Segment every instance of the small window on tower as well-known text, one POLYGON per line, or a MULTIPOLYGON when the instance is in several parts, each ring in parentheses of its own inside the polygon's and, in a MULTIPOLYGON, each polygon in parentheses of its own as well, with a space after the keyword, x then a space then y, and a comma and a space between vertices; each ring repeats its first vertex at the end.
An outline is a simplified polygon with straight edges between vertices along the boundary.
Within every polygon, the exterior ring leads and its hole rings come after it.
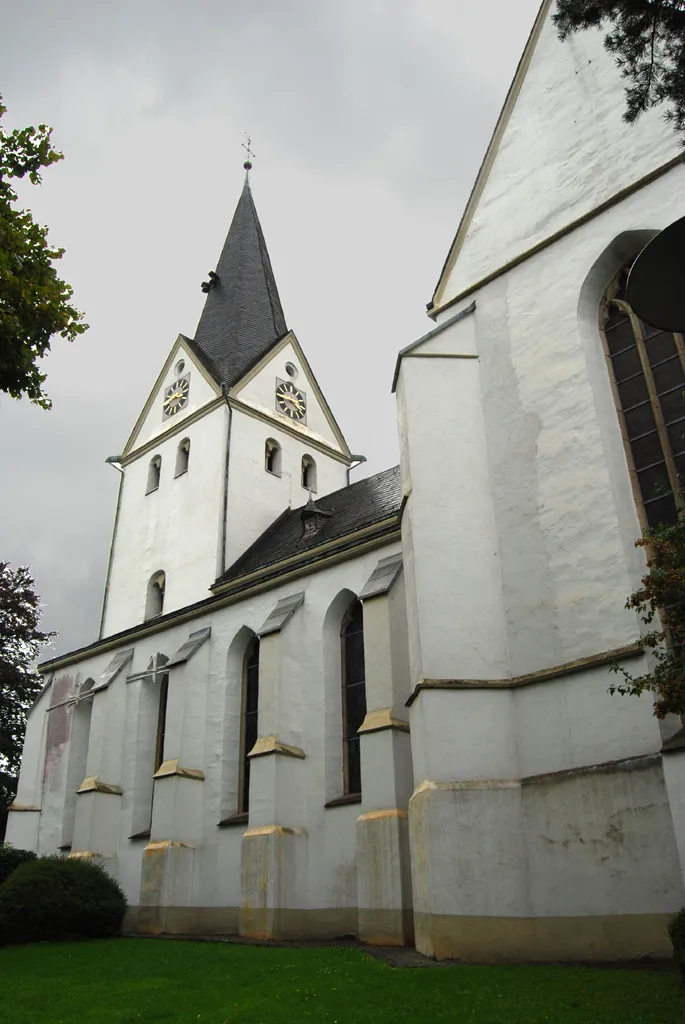
POLYGON ((302 487, 315 493, 317 489, 317 481, 316 464, 313 458, 309 455, 302 456, 301 473, 301 479, 302 487))
POLYGON ((267 439, 265 446, 265 470, 277 476, 281 476, 281 448, 277 441, 273 439, 267 439))
POLYGON ((176 457, 175 478, 188 472, 190 445, 190 438, 186 438, 180 442, 177 451, 176 457))
POLYGON ((149 465, 146 493, 147 494, 158 489, 160 483, 161 465, 162 463, 161 456, 155 455, 149 465))
POLYGON ((160 570, 153 574, 148 582, 145 612, 145 620, 161 615, 163 611, 165 588, 165 572, 160 570))

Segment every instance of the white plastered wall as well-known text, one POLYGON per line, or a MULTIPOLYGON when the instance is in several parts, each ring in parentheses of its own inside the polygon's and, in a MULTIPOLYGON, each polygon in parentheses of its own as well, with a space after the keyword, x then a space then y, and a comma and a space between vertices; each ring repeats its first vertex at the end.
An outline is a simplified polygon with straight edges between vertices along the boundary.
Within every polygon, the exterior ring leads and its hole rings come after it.
POLYGON ((301 466, 303 454, 311 455, 316 464, 317 486, 315 499, 345 486, 347 482, 347 468, 345 464, 307 444, 307 438, 294 437, 280 428, 277 421, 267 423, 235 408, 231 426, 229 478, 226 519, 226 568, 231 565, 284 510, 305 505, 310 494, 301 484, 301 466), (281 447, 279 477, 265 470, 265 446, 267 439, 274 439, 281 447))
POLYGON ((479 376, 491 494, 496 526, 511 673, 518 676, 618 648, 635 640, 640 629, 636 614, 624 608, 626 597, 639 585, 645 556, 633 546, 640 533, 620 429, 598 327, 598 307, 604 288, 625 259, 638 252, 642 239, 684 213, 685 169, 678 167, 489 284, 476 295, 475 323, 479 356, 479 376))
POLYGON ((165 438, 152 450, 140 456, 125 467, 107 594, 103 636, 109 636, 143 621, 148 581, 159 569, 165 572, 166 580, 163 612, 169 612, 209 596, 209 588, 220 572, 228 410, 223 404, 187 426, 183 431, 165 438), (175 478, 177 448, 186 437, 190 440, 188 472, 175 478), (163 459, 158 490, 146 493, 150 461, 156 455, 163 459))
POLYGON ((467 316, 445 328, 440 337, 440 352, 427 354, 422 345, 402 358, 398 388, 398 411, 402 457, 403 488, 408 497, 403 516, 403 550, 408 583, 409 650, 414 683, 423 678, 495 678, 508 674, 508 667, 495 522, 493 514, 480 389, 480 369, 475 350, 475 336, 472 316, 467 316))
MULTIPOLYGON (((288 759, 291 772, 289 788, 278 787, 277 824, 304 829, 308 838, 306 880, 293 905, 305 909, 356 907, 356 821, 365 804, 323 809, 331 795, 342 795, 341 706, 339 678, 329 678, 324 658, 324 619, 340 592, 359 594, 380 559, 399 551, 397 542, 188 622, 122 645, 135 648, 133 659, 106 690, 94 695, 92 748, 88 757, 88 771, 98 772, 103 782, 123 788, 122 796, 105 796, 119 817, 117 850, 97 850, 107 837, 90 834, 91 848, 114 856, 109 864, 117 873, 131 905, 139 904, 141 861, 146 840, 129 838, 142 819, 136 785, 142 785, 136 766, 136 718, 141 705, 133 690, 157 685, 150 680, 134 678, 147 670, 152 657, 161 653, 170 657, 193 632, 211 624, 212 635, 185 668, 170 669, 169 714, 178 718, 168 720, 164 756, 168 759, 185 756, 173 744, 192 724, 195 749, 203 751, 200 762, 182 766, 203 771, 206 779, 189 787, 194 809, 201 802, 201 828, 195 839, 201 858, 192 904, 202 907, 237 907, 240 902, 240 854, 244 827, 217 828, 218 822, 238 809, 224 793, 228 785, 234 796, 239 756, 239 694, 242 683, 242 656, 233 643, 243 648, 250 635, 261 627, 279 599, 304 590, 306 599, 281 632, 279 643, 280 688, 278 714, 279 740, 303 748, 305 760, 288 759), (337 762, 339 775, 337 789, 332 773, 337 762)), ((31 713, 19 791, 28 800, 41 802, 41 852, 54 853, 58 845, 64 794, 64 771, 52 787, 41 788, 36 781, 44 746, 42 734, 48 691, 31 713)), ((77 680, 100 677, 116 652, 99 653, 55 675, 68 681, 70 693, 77 680)), ((10 822, 21 822, 30 815, 14 814, 10 822)), ((184 820, 183 807, 178 807, 174 818, 184 820)))

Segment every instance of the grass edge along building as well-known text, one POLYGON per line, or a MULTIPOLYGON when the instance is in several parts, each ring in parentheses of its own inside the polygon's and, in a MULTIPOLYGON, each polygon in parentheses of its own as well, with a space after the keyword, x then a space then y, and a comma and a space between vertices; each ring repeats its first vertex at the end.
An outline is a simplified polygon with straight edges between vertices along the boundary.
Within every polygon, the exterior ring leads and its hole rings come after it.
POLYGON ((46 685, 29 716, 18 794, 9 816, 8 841, 31 850, 95 859, 120 881, 131 905, 128 928, 141 933, 236 933, 253 937, 308 939, 353 934, 370 943, 408 944, 436 957, 525 960, 601 959, 665 955, 667 916, 685 903, 685 741, 679 720, 656 721, 649 700, 608 696, 613 662, 641 671, 638 618, 624 603, 641 579, 644 554, 633 546, 644 525, 675 516, 684 452, 684 339, 641 325, 624 300, 625 269, 651 236, 685 213, 685 168, 676 137, 655 111, 631 127, 622 122, 623 84, 597 32, 558 42, 546 1, 532 32, 429 308, 432 330, 399 354, 394 374, 402 465, 349 485, 353 457, 295 336, 287 327, 248 182, 240 198, 194 339, 179 336, 118 461, 123 469, 99 640, 41 666, 46 685))

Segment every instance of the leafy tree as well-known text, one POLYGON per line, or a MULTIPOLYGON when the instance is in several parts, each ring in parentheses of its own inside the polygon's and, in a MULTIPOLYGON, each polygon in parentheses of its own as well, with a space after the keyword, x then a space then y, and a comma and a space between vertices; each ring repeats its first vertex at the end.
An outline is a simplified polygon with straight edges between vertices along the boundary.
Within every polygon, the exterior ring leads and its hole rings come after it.
POLYGON ((624 119, 633 124, 645 110, 663 103, 667 103, 666 118, 678 133, 685 133, 685 0, 557 0, 557 10, 552 17, 562 40, 578 30, 609 26, 604 42, 606 49, 614 55, 622 77, 627 80, 624 119))
POLYGON ((653 670, 638 677, 633 677, 621 666, 615 665, 613 670, 623 675, 623 683, 612 686, 609 691, 638 696, 645 692, 653 692, 657 698, 654 705, 654 714, 661 719, 670 713, 685 716, 685 513, 680 515, 676 523, 658 525, 635 544, 646 549, 648 570, 642 580, 642 587, 628 598, 625 607, 637 610, 643 623, 650 627, 640 641, 642 649, 653 653, 653 670))
MULTIPOLYGON (((17 194, 12 185, 12 180, 27 177, 33 185, 41 182, 40 170, 64 158, 51 147, 51 129, 44 125, 6 132, 0 123, 0 389, 15 398, 25 395, 34 403, 48 409, 51 404, 42 387, 47 376, 38 369, 37 361, 49 351, 51 338, 57 333, 71 341, 86 330, 82 314, 69 303, 73 289, 57 276, 52 262, 62 257, 64 250, 51 246, 47 238, 47 229, 35 223, 30 211, 16 208, 17 194)), ((0 99, 0 122, 6 110, 0 99)))
POLYGON ((41 649, 56 634, 39 631, 41 609, 39 599, 34 590, 34 581, 28 568, 22 565, 13 570, 7 562, 0 562, 0 817, 14 798, 26 723, 27 712, 41 688, 42 682, 32 667, 41 649))

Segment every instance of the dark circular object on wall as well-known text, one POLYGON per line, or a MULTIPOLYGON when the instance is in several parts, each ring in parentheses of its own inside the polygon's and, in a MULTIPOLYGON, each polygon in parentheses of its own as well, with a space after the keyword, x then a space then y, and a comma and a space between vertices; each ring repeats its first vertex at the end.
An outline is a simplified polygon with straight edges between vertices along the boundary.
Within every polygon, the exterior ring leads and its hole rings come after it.
POLYGON ((662 330, 685 333, 685 217, 682 217, 657 234, 639 254, 629 273, 626 296, 629 304, 637 316, 646 323, 662 330))

